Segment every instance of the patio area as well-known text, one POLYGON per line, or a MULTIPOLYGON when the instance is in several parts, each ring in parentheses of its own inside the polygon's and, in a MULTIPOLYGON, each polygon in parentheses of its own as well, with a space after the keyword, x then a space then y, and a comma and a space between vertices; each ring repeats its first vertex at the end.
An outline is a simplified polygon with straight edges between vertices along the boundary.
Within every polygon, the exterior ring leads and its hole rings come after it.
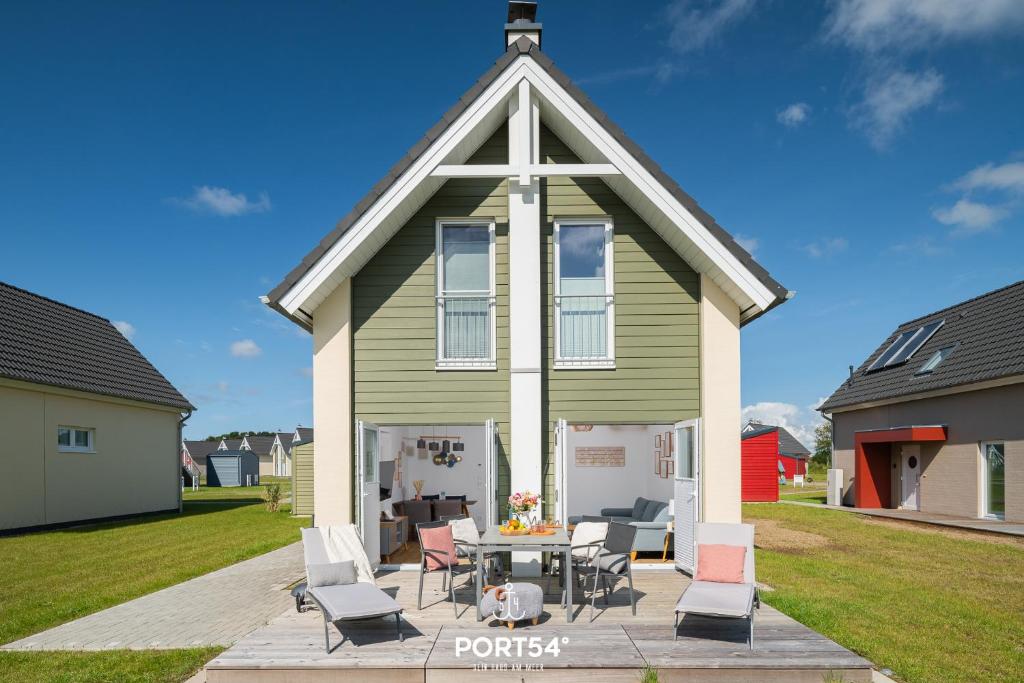
MULTIPOLYGON (((659 670, 659 681, 776 681, 821 683, 825 680, 871 681, 871 663, 765 604, 756 614, 754 651, 747 649, 747 622, 686 616, 676 642, 672 637, 673 605, 689 579, 684 575, 667 569, 634 572, 638 615, 631 615, 625 580, 617 584, 606 608, 599 595, 593 623, 589 619, 590 607, 577 592, 574 623, 566 625, 555 578, 545 599, 545 613, 537 627, 525 623, 511 630, 495 620, 476 621, 473 588, 467 584, 457 584, 458 619, 441 585, 440 575, 426 576, 422 611, 416 609, 418 572, 396 571, 377 574, 377 584, 403 604, 404 643, 395 638, 394 620, 386 619, 352 623, 331 629, 332 653, 325 654, 322 616, 314 610, 299 614, 292 608, 235 644, 206 666, 208 683, 247 681, 421 681, 483 680, 480 676, 522 681, 558 680, 637 681, 640 670, 648 664, 659 670), (500 638, 509 638, 510 655, 484 652, 500 638), (532 637, 546 651, 536 657, 527 656, 532 637), (477 653, 467 645, 480 636, 477 653)), ((546 589, 546 578, 537 583, 546 589)))

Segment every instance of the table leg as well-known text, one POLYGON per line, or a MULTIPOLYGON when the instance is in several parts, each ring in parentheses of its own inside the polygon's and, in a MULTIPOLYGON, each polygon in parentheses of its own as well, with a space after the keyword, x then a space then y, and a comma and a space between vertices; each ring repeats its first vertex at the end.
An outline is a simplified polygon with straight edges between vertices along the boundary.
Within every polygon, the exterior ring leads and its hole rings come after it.
POLYGON ((669 533, 666 532, 665 537, 663 552, 662 562, 667 562, 667 553, 669 545, 669 533))
POLYGON ((476 560, 477 564, 475 574, 475 588, 476 608, 477 622, 482 621, 483 618, 481 610, 482 588, 482 571, 484 554, 482 544, 478 544, 476 551, 476 560))
POLYGON ((571 546, 565 548, 563 555, 563 572, 568 572, 564 581, 565 585, 566 599, 566 619, 567 623, 572 623, 572 619, 574 605, 572 592, 573 584, 571 550, 571 546))

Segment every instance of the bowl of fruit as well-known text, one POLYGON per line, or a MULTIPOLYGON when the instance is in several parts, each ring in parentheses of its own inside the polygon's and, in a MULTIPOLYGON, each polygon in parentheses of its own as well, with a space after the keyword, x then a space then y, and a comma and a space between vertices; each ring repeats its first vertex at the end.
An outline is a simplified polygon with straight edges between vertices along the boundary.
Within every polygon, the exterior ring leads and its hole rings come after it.
POLYGON ((528 535, 530 532, 530 528, 524 525, 517 519, 511 519, 499 527, 499 534, 507 536, 513 536, 528 535))

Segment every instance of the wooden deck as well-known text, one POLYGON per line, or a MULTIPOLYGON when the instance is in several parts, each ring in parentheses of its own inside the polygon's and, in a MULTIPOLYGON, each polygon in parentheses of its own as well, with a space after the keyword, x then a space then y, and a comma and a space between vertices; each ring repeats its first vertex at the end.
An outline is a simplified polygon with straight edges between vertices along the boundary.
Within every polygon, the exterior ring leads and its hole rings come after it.
POLYGON ((673 607, 688 579, 674 570, 634 572, 638 615, 631 616, 625 580, 618 584, 606 609, 599 598, 593 622, 589 620, 590 608, 579 597, 574 624, 566 624, 558 603, 557 580, 553 581, 546 612, 537 626, 518 626, 512 631, 495 621, 476 622, 472 587, 457 588, 458 620, 446 595, 440 592, 440 576, 428 576, 425 581, 423 611, 415 610, 418 573, 405 571, 380 574, 377 585, 394 595, 404 607, 404 642, 397 642, 393 619, 357 622, 330 629, 333 652, 324 652, 323 622, 319 612, 287 612, 237 643, 207 665, 208 683, 283 681, 310 683, 342 681, 390 681, 445 682, 494 680, 537 681, 637 681, 640 669, 647 663, 659 669, 659 681, 769 682, 821 683, 834 679, 849 683, 872 680, 869 662, 766 605, 761 607, 755 618, 755 645, 752 653, 746 645, 747 625, 743 621, 687 617, 674 643, 672 631, 673 607), (457 651, 457 646, 483 635, 482 648, 500 638, 510 638, 511 656, 481 656, 457 651), (516 656, 517 638, 532 637, 543 647, 557 639, 558 657, 549 652, 533 659, 526 654, 530 641, 523 641, 524 655, 516 656))

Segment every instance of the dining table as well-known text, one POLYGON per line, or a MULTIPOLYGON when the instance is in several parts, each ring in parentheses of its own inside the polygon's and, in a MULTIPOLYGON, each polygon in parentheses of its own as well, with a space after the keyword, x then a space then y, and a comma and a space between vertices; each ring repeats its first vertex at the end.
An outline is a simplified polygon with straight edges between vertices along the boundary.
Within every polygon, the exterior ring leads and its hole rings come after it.
MULTIPOLYGON (((562 528, 550 529, 554 533, 541 534, 503 535, 497 525, 488 527, 481 535, 480 540, 476 547, 476 555, 477 568, 482 567, 485 553, 502 552, 542 552, 563 554, 563 567, 572 568, 571 552, 572 548, 568 533, 562 528)), ((573 623, 573 580, 564 580, 566 623, 573 623)), ((482 571, 475 571, 477 620, 482 621, 481 601, 483 594, 482 571)))

